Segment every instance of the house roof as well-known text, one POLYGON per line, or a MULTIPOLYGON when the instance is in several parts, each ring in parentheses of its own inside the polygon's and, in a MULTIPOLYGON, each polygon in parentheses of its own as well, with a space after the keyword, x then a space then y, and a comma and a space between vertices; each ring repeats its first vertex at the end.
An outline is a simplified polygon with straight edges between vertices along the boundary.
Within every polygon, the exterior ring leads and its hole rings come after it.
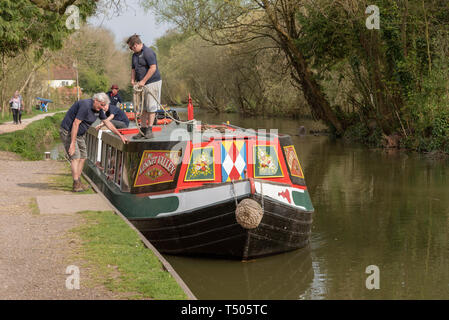
POLYGON ((72 67, 66 66, 53 66, 51 70, 51 80, 74 80, 76 79, 76 75, 75 71, 72 67))

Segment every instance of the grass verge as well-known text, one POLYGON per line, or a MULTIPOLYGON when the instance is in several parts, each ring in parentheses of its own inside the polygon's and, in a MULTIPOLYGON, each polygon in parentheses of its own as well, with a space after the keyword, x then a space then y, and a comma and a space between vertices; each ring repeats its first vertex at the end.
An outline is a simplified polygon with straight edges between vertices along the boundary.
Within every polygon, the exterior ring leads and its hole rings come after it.
POLYGON ((119 293, 132 293, 131 299, 155 299, 159 300, 176 299, 187 299, 186 295, 172 276, 167 272, 153 252, 144 246, 136 232, 127 225, 121 218, 110 211, 98 212, 87 211, 79 213, 85 218, 87 223, 72 230, 76 234, 81 238, 83 243, 81 257, 94 269, 93 279, 100 282, 111 291, 119 293))
POLYGON ((16 153, 26 160, 43 160, 43 152, 42 150, 45 145, 50 145, 59 138, 59 130, 60 124, 66 113, 59 113, 52 116, 30 123, 25 129, 3 134, 0 135, 0 150, 8 151, 16 153))
MULTIPOLYGON (((73 184, 73 180, 71 172, 70 163, 66 161, 64 161, 64 163, 66 170, 65 170, 59 174, 56 175, 51 178, 51 181, 54 186, 54 188, 63 191, 67 191, 71 192, 72 190, 73 184)), ((82 192, 76 193, 79 194, 93 194, 95 193, 93 189, 89 188, 88 190, 82 192)), ((81 176, 82 183, 88 185, 89 183, 85 180, 83 176, 81 176)))

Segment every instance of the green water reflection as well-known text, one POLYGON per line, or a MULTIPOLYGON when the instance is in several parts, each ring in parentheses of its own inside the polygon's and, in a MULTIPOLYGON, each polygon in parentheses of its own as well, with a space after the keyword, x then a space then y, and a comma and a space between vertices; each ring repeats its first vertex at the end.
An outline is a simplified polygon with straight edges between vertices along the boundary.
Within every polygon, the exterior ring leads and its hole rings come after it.
POLYGON ((304 125, 307 130, 321 128, 320 124, 309 121, 253 118, 247 119, 234 115, 215 115, 203 113, 195 116, 209 123, 219 123, 228 120, 233 124, 256 129, 263 128, 276 128, 282 133, 291 134, 303 168, 315 211, 314 223, 310 247, 293 252, 245 262, 165 256, 199 299, 449 299, 449 181, 448 161, 428 160, 425 156, 394 151, 370 150, 332 140, 325 136, 297 136, 299 126, 304 125), (364 272, 369 265, 378 265, 380 272, 380 289, 368 290, 365 285, 368 275, 364 272))

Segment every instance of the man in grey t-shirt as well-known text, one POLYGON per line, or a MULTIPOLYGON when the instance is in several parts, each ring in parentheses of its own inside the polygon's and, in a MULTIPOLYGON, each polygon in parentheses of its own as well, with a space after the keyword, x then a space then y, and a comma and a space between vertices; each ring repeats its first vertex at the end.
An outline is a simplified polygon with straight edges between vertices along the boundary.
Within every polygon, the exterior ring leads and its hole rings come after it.
POLYGON ((152 128, 155 118, 155 113, 158 109, 160 104, 161 88, 162 82, 160 73, 158 68, 156 54, 152 49, 145 46, 141 41, 138 35, 132 35, 127 41, 129 48, 134 52, 132 56, 131 84, 140 88, 142 88, 144 104, 142 108, 141 129, 143 136, 139 134, 133 137, 133 139, 148 138, 153 138, 152 128))

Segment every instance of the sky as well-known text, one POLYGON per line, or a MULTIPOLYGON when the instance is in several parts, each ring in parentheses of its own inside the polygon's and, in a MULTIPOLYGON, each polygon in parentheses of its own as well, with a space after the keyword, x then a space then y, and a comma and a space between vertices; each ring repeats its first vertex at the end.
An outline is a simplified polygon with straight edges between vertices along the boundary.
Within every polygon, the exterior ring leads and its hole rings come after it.
POLYGON ((138 4, 138 0, 126 0, 127 7, 121 12, 119 16, 110 14, 106 15, 101 13, 88 19, 88 24, 109 29, 114 35, 117 46, 121 47, 123 40, 136 33, 140 36, 142 41, 145 45, 150 46, 154 44, 156 39, 162 36, 171 26, 166 23, 158 24, 154 14, 150 12, 146 13, 138 4))

